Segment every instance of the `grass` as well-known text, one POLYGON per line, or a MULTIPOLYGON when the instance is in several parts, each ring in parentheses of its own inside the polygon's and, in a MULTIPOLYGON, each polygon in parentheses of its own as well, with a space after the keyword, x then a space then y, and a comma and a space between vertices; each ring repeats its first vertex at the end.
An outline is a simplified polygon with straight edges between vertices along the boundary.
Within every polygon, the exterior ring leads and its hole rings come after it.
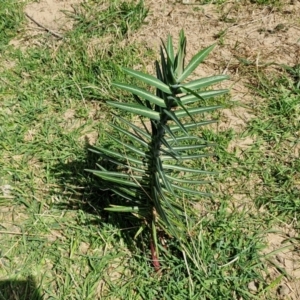
POLYGON ((264 145, 263 149, 267 155, 268 151, 271 155, 262 156, 260 163, 265 166, 264 170, 260 170, 259 175, 262 180, 261 184, 262 188, 261 194, 255 199, 259 205, 265 205, 269 207, 273 213, 278 213, 286 215, 292 218, 299 213, 299 185, 299 174, 300 168, 299 159, 297 159, 297 153, 299 146, 299 114, 300 110, 299 101, 299 79, 297 75, 298 66, 288 68, 288 72, 284 74, 274 76, 268 79, 263 75, 258 78, 258 85, 256 89, 259 95, 265 98, 267 97, 269 101, 258 108, 264 112, 260 114, 260 118, 256 118, 249 123, 248 134, 255 134, 259 136, 264 145))
POLYGON ((22 12, 22 8, 24 7, 24 3, 16 0, 3 0, 1 4, 0 11, 0 54, 7 45, 12 38, 16 36, 21 29, 22 25, 24 21, 24 15, 22 12))
POLYGON ((299 149, 299 76, 297 66, 290 66, 273 75, 251 71, 253 94, 258 99, 253 109, 256 117, 248 122, 245 131, 207 129, 201 134, 211 141, 217 142, 216 156, 202 163, 209 169, 221 171, 212 188, 216 196, 213 200, 204 199, 196 205, 200 221, 189 226, 190 245, 186 245, 195 253, 196 264, 190 264, 188 269, 176 243, 171 239, 161 257, 164 276, 156 274, 151 265, 148 248, 143 241, 146 237, 142 235, 139 240, 132 240, 136 230, 134 220, 118 215, 105 213, 101 210, 110 200, 109 191, 101 192, 97 181, 82 170, 95 167, 96 158, 87 151, 88 144, 112 144, 106 125, 111 115, 104 101, 112 99, 128 100, 110 85, 111 81, 126 81, 120 67, 144 66, 153 60, 154 54, 140 44, 128 43, 124 47, 124 39, 142 24, 147 11, 142 2, 111 1, 106 10, 91 0, 69 15, 76 23, 64 40, 57 40, 46 33, 34 38, 48 42, 21 50, 8 44, 11 39, 25 34, 22 30, 25 21, 20 1, 4 1, 0 8, 1 29, 0 66, 0 221, 1 258, 0 299, 137 299, 275 299, 274 293, 278 279, 265 280, 266 264, 263 253, 265 232, 279 220, 289 222, 296 219, 300 209, 299 196, 300 165, 296 153, 299 149), (255 295, 249 291, 248 284, 255 281, 259 287, 255 295), (238 143, 249 137, 254 141, 250 147, 243 147, 238 143), (102 30, 103 19, 108 30, 102 30), (232 149, 231 144, 236 141, 238 145, 232 149), (248 199, 240 203, 235 199, 248 199), (255 207, 263 207, 263 213, 255 207))

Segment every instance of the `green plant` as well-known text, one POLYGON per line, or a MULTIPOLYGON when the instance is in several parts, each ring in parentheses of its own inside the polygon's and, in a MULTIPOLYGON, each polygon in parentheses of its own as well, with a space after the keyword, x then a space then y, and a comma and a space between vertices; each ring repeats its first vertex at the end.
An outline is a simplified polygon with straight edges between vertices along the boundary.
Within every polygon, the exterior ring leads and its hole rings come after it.
POLYGON ((174 237, 182 244, 187 238, 185 219, 192 215, 193 202, 204 196, 211 194, 200 187, 209 182, 204 178, 214 174, 204 169, 200 170, 193 168, 193 160, 206 157, 212 155, 205 150, 213 145, 197 135, 197 129, 202 126, 214 123, 213 119, 204 119, 203 114, 221 108, 217 105, 206 106, 206 99, 227 93, 227 89, 213 90, 205 89, 214 84, 227 79, 226 75, 213 76, 185 82, 184 81, 207 56, 213 50, 214 45, 207 47, 194 56, 185 68, 184 64, 186 49, 186 37, 181 30, 178 50, 175 56, 171 35, 167 40, 167 44, 163 44, 160 49, 161 63, 156 62, 156 77, 133 70, 124 68, 125 73, 155 88, 155 94, 136 86, 122 83, 113 83, 113 86, 132 93, 135 103, 127 103, 108 101, 107 104, 120 110, 139 116, 141 126, 128 121, 122 117, 115 114, 116 122, 110 126, 120 135, 111 137, 112 141, 121 147, 121 152, 105 147, 91 149, 114 166, 115 170, 109 170, 99 163, 99 170, 88 170, 103 180, 106 184, 103 188, 108 188, 116 195, 120 196, 123 201, 123 205, 112 205, 105 209, 109 211, 131 213, 142 220, 142 224, 136 235, 146 228, 151 229, 151 236, 150 245, 153 265, 158 272, 160 268, 158 257, 159 241, 163 239, 163 235, 174 237), (192 104, 197 106, 186 107, 192 104))

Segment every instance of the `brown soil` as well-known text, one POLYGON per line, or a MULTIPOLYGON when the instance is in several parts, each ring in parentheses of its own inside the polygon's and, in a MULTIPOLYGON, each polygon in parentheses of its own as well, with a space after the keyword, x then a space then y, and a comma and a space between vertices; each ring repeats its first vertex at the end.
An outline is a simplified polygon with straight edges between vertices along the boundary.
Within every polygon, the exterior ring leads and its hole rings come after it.
MULTIPOLYGON (((75 0, 42 0, 42 1, 31 3, 25 8, 25 13, 34 20, 46 28, 58 34, 62 34, 63 32, 71 29, 73 24, 71 23, 69 18, 67 18, 63 11, 73 11, 73 5, 74 5, 79 3, 83 1, 75 0)), ((42 30, 42 28, 32 21, 29 28, 35 31, 36 30, 42 30)))

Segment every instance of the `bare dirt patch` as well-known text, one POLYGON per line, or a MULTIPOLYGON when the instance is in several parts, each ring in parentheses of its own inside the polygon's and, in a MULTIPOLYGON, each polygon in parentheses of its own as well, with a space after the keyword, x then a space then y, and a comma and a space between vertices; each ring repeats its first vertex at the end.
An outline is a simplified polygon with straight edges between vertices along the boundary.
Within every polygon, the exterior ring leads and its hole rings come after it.
MULTIPOLYGON (((37 22, 46 28, 50 30, 59 34, 60 33, 71 29, 73 25, 69 18, 68 19, 63 11, 72 11, 75 4, 82 2, 81 0, 42 0, 42 1, 31 3, 26 7, 25 12, 30 17, 37 22)), ((31 20, 32 24, 30 24, 31 29, 36 30, 40 30, 43 28, 37 28, 37 24, 36 24, 31 20)))
POLYGON ((51 35, 55 38, 61 39, 66 31, 71 30, 73 25, 72 19, 67 17, 67 14, 64 12, 74 12, 76 5, 80 4, 83 0, 41 0, 41 1, 30 3, 26 6, 24 12, 26 16, 28 21, 27 25, 25 29, 25 34, 20 38, 11 40, 9 44, 21 47, 25 47, 35 45, 40 45, 41 41, 40 43, 38 36, 46 33, 51 35))

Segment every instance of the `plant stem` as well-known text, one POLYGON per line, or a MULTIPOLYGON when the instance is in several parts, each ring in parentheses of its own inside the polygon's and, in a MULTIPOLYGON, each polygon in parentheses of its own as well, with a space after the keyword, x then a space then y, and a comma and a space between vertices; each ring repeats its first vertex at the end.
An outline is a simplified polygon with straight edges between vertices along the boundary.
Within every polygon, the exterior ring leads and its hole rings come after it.
POLYGON ((160 272, 160 265, 156 250, 156 246, 154 242, 153 233, 151 233, 150 245, 151 253, 151 257, 152 263, 156 272, 160 272))

